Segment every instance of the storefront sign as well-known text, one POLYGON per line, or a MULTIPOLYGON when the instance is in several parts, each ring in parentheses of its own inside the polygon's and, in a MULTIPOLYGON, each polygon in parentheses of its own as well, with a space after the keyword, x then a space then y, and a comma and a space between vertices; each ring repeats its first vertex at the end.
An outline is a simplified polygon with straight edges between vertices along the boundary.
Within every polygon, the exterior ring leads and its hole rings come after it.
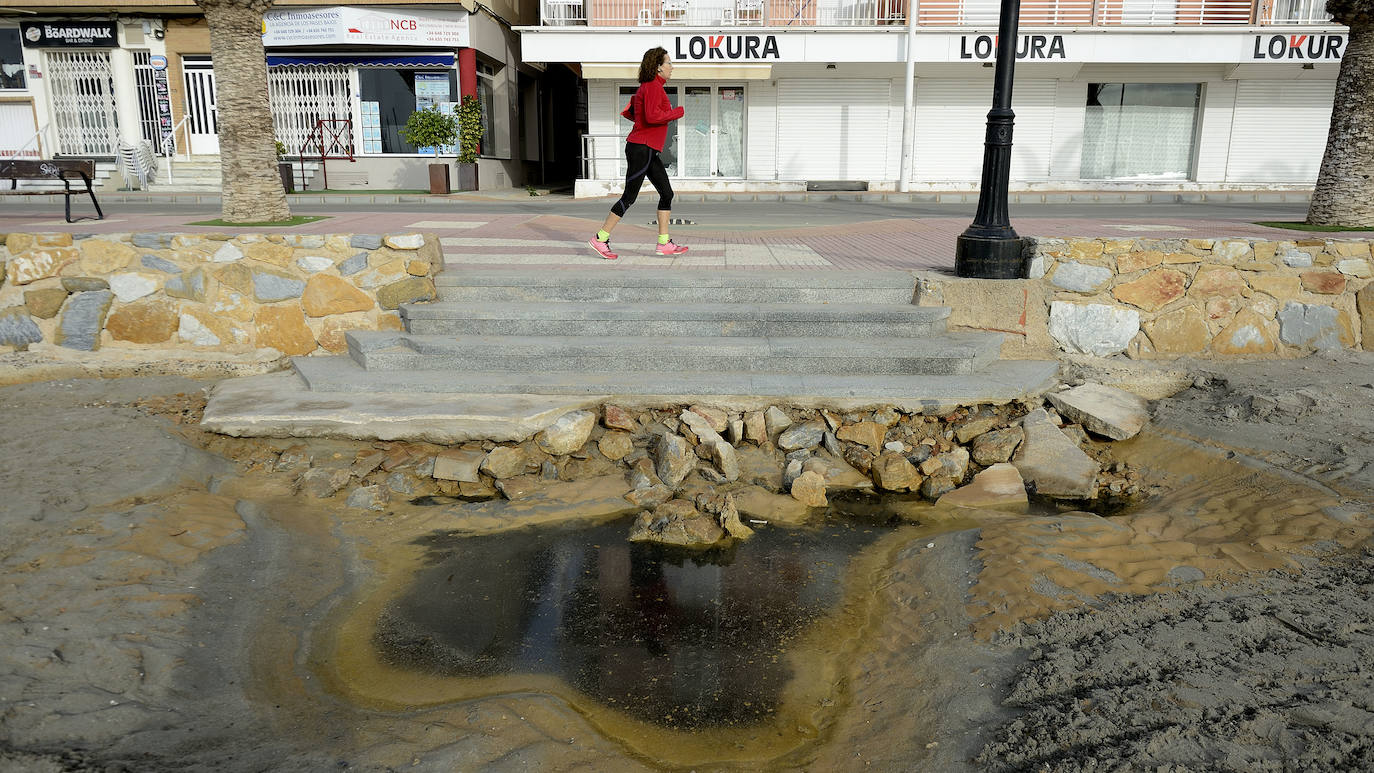
POLYGON ((1298 59, 1303 60, 1340 61, 1346 39, 1344 35, 1334 34, 1275 34, 1275 35, 1254 35, 1253 60, 1264 60, 1298 59))
POLYGON ((264 15, 263 42, 268 47, 341 44, 461 48, 470 46, 467 11, 384 10, 361 7, 331 7, 314 9, 271 11, 264 15))
POLYGON ((43 21, 43 22, 21 22, 21 35, 24 47, 37 48, 80 47, 118 47, 116 21, 43 21))
POLYGON ((744 60, 748 61, 775 60, 780 59, 777 35, 694 35, 675 37, 674 59, 682 61, 721 60, 744 60))
POLYGON ((167 60, 166 56, 160 55, 151 55, 149 58, 149 63, 152 69, 157 70, 165 70, 167 66, 167 60))
MULTIPOLYGON (((1016 48, 1016 59, 1039 59, 1044 60, 1055 59, 1062 60, 1067 59, 1064 35, 1037 35, 1021 35, 1016 48)), ((985 35, 966 36, 960 38, 959 59, 994 60, 999 36, 985 35)))

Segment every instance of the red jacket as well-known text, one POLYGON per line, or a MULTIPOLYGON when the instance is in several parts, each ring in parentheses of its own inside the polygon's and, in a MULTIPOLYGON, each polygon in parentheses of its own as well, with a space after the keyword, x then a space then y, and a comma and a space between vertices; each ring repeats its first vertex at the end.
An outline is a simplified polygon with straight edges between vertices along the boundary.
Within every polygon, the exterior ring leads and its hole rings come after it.
POLYGON ((682 118, 685 112, 683 107, 672 107, 664 88, 664 78, 656 76, 653 80, 641 84, 621 115, 633 121, 634 125, 626 141, 646 145, 661 152, 666 141, 667 125, 670 121, 682 118))

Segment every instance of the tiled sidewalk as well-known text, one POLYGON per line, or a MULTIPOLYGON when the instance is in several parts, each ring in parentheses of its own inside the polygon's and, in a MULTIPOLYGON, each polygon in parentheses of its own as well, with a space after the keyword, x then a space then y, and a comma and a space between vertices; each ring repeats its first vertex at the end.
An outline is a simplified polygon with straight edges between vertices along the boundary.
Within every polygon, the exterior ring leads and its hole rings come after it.
MULTIPOLYGON (((600 225, 599 220, 554 214, 465 214, 454 211, 410 211, 344 212, 313 223, 279 230, 292 233, 389 233, 420 230, 440 236, 449 266, 640 267, 669 268, 830 268, 846 270, 947 270, 952 268, 955 239, 970 224, 966 217, 926 217, 874 220, 827 226, 792 225, 772 230, 715 230, 683 225, 673 229, 674 239, 692 250, 676 258, 659 257, 654 251, 654 227, 624 222, 611 239, 621 259, 607 262, 594 254, 585 242, 600 225)), ((1042 237, 1091 236, 1166 238, 1246 237, 1295 240, 1309 236, 1301 232, 1270 228, 1236 220, 1048 218, 1014 218, 1013 225, 1021 235, 1042 237)), ((203 217, 185 214, 138 214, 111 212, 109 219, 68 224, 43 207, 13 207, 0 212, 0 231, 65 231, 77 233, 158 232, 213 232, 227 229, 186 225, 203 217)))

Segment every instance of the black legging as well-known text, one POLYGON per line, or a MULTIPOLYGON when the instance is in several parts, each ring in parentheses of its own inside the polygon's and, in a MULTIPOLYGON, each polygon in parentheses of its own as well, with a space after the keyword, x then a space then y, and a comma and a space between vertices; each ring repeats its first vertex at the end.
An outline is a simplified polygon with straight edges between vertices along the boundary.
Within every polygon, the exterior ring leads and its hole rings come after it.
POLYGON ((671 210, 671 205, 674 194, 659 152, 644 144, 627 142, 625 152, 627 163, 627 173, 624 191, 621 198, 612 206, 612 212, 621 218, 637 199, 643 180, 647 177, 660 196, 658 210, 663 211, 671 210))

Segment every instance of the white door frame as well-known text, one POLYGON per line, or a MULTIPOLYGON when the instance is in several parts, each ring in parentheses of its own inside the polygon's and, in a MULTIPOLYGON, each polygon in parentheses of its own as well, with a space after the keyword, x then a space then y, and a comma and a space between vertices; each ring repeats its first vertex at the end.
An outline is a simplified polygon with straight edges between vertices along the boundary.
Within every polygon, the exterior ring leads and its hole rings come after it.
POLYGON ((210 57, 205 55, 182 55, 183 80, 185 93, 186 134, 188 138, 189 153, 193 155, 215 155, 220 152, 219 145, 217 115, 217 97, 213 66, 210 57))

